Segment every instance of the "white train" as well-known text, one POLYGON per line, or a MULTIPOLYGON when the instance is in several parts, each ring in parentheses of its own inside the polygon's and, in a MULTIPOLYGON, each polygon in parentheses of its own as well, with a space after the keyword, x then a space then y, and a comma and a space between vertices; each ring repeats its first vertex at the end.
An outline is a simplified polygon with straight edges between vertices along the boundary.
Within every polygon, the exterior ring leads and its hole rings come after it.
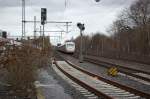
POLYGON ((64 43, 66 44, 60 45, 57 47, 57 50, 62 52, 67 53, 73 54, 75 51, 75 43, 70 41, 66 42, 64 43))

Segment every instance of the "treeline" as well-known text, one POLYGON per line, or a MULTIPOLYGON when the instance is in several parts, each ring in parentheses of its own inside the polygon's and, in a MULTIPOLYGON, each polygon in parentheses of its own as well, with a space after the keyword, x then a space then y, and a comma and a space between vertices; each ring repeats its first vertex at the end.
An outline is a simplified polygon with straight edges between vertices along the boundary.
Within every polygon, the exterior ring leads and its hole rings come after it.
MULTIPOLYGON (((110 36, 103 35, 102 33, 97 33, 92 36, 93 37, 88 36, 84 36, 83 39, 84 50, 84 54, 87 54, 101 56, 111 58, 123 59, 128 60, 142 62, 146 63, 150 63, 149 59, 150 57, 150 0, 137 0, 139 1, 135 1, 130 7, 130 8, 123 10, 118 17, 113 23, 108 30, 108 31, 110 34, 110 36)), ((76 51, 76 55, 78 54, 80 45, 80 37, 79 37, 75 39, 77 49, 76 51)))

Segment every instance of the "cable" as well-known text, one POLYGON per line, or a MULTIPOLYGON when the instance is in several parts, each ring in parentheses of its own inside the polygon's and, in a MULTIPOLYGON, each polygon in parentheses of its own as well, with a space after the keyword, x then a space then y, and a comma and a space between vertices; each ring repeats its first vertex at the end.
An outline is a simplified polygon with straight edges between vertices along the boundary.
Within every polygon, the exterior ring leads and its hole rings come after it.
POLYGON ((65 11, 67 9, 69 2, 69 0, 65 0, 65 11))
POLYGON ((65 0, 65 10, 67 7, 67 0, 65 0))

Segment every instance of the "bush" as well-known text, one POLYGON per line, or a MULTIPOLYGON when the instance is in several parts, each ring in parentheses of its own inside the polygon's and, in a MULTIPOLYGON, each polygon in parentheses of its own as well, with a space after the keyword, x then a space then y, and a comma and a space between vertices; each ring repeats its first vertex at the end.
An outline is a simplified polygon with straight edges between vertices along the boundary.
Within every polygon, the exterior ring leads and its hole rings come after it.
POLYGON ((48 65, 50 61, 49 62, 51 55, 51 46, 48 38, 45 38, 44 43, 45 46, 43 48, 41 42, 43 42, 41 38, 34 40, 23 41, 21 46, 10 46, 5 50, 7 50, 5 56, 6 54, 6 59, 3 63, 7 69, 9 74, 8 81, 8 82, 11 86, 11 93, 12 93, 18 96, 27 96, 34 97, 37 95, 35 95, 36 93, 34 83, 36 79, 37 71, 37 69, 48 65))

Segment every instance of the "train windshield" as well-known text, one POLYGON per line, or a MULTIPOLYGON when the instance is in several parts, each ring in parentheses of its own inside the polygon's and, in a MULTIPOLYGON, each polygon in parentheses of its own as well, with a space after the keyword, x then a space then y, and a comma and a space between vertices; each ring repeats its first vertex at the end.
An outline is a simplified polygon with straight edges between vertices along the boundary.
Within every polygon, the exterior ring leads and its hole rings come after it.
POLYGON ((67 47, 74 47, 76 45, 72 44, 67 44, 67 47))

